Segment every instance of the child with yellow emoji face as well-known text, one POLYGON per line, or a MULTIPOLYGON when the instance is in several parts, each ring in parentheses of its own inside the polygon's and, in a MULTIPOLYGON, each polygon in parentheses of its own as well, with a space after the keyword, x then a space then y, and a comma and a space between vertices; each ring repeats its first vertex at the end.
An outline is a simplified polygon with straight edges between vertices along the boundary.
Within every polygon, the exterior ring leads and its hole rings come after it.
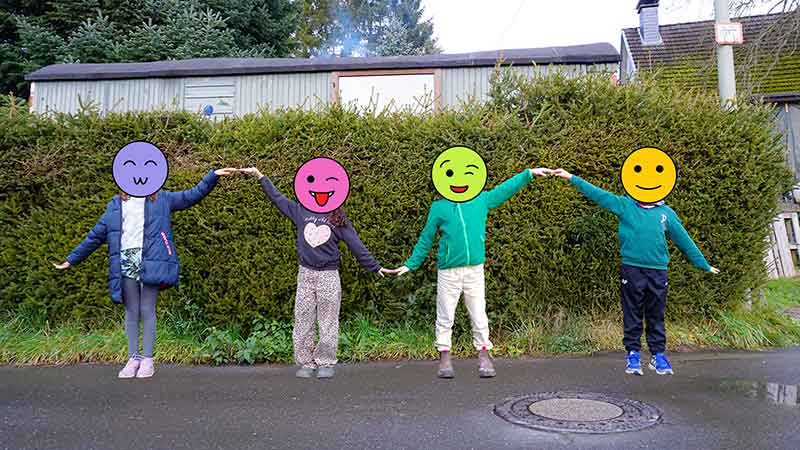
POLYGON ((655 148, 640 148, 629 155, 622 166, 621 181, 628 196, 619 196, 603 190, 561 168, 554 170, 553 175, 566 179, 587 197, 603 208, 615 214, 619 218, 618 232, 622 262, 620 279, 624 332, 623 343, 628 353, 626 373, 642 375, 640 356, 640 340, 643 330, 643 317, 645 323, 648 348, 651 354, 649 367, 660 375, 673 374, 673 369, 664 354, 666 347, 666 336, 664 317, 668 288, 667 270, 669 255, 666 239, 672 240, 695 267, 716 274, 719 270, 709 265, 682 225, 677 214, 663 201, 676 185, 677 171, 674 161, 664 152, 655 148))

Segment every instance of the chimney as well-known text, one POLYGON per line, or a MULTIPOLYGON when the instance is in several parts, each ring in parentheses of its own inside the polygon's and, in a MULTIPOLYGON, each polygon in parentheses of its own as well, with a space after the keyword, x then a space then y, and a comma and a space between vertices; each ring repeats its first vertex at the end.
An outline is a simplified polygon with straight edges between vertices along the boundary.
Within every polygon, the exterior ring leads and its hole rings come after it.
POLYGON ((662 39, 659 30, 658 10, 659 0, 639 0, 637 4, 637 10, 639 14, 640 23, 639 32, 643 45, 658 45, 662 43, 662 39))

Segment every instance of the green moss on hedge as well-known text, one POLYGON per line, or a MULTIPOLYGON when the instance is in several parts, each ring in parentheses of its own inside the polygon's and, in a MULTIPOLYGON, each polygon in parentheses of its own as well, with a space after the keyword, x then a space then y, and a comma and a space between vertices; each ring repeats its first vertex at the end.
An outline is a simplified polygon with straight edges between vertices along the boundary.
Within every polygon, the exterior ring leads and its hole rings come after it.
MULTIPOLYGON (((672 247, 670 315, 709 314, 740 302, 746 289, 756 286, 764 279, 762 256, 777 197, 791 181, 768 109, 747 105, 732 113, 722 112, 713 96, 645 83, 615 87, 605 77, 572 79, 557 77, 526 82, 509 74, 493 84, 491 101, 485 105, 421 116, 400 113, 365 116, 335 108, 321 112, 288 111, 247 116, 215 124, 185 112, 37 117, 16 108, 0 108, 0 267, 0 311, 36 310, 52 321, 110 319, 106 253, 103 248, 74 270, 56 272, 49 263, 61 260, 93 225, 116 190, 109 167, 116 150, 133 139, 147 139, 165 150, 172 167, 167 189, 188 189, 211 167, 257 165, 289 196, 295 169, 311 156, 333 156, 349 169, 353 188, 346 209, 363 241, 385 266, 397 266, 409 255, 434 196, 428 167, 441 150, 456 143, 476 148, 488 161, 490 187, 530 166, 562 166, 607 189, 622 193, 617 174, 626 154, 640 146, 658 146, 672 155, 679 167, 679 182, 669 201, 706 256, 724 273, 716 277, 697 271, 672 247)), ((591 204, 560 179, 538 180, 490 216, 487 235, 488 310, 495 325, 511 327, 551 306, 600 311, 616 308, 618 259, 615 218, 591 204)), ((160 308, 197 308, 210 324, 250 324, 255 319, 291 320, 297 267, 293 226, 272 207, 251 178, 222 179, 218 188, 197 207, 174 215, 177 250, 183 264, 181 285, 160 296, 160 308)), ((433 321, 435 305, 435 257, 432 253, 420 271, 399 279, 380 279, 364 273, 345 249, 342 269, 343 315, 376 314, 390 321, 433 321)))

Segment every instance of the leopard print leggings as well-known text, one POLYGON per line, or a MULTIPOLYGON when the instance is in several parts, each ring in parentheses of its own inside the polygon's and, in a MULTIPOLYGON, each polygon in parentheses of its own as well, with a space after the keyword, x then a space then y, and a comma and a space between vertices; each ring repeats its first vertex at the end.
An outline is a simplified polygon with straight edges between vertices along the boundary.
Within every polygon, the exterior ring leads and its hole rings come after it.
POLYGON ((336 354, 338 347, 339 314, 341 301, 341 290, 340 279, 338 270, 317 271, 300 266, 298 275, 294 314, 295 322, 293 332, 294 356, 296 364, 305 367, 328 367, 337 364, 336 354), (319 341, 315 345, 316 326, 318 322, 319 329, 319 341))

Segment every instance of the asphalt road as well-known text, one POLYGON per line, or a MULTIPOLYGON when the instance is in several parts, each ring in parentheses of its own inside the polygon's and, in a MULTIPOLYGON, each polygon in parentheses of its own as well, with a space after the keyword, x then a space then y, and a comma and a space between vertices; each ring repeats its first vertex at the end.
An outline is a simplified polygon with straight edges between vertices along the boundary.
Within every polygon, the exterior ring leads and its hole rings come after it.
POLYGON ((83 365, 60 367, 0 367, 0 449, 193 449, 444 449, 755 449, 800 449, 800 408, 797 404, 797 387, 800 383, 800 349, 761 353, 696 353, 671 355, 677 375, 659 377, 647 371, 644 377, 625 376, 622 353, 583 358, 497 360, 498 378, 487 380, 477 378, 475 360, 457 361, 455 380, 436 380, 434 362, 381 363, 340 366, 336 378, 324 381, 294 379, 292 366, 216 367, 158 366, 155 378, 147 380, 117 380, 117 366, 83 365), (650 403, 663 411, 663 423, 642 431, 602 435, 585 435, 539 432, 507 423, 493 414, 493 406, 510 396, 557 390, 572 390, 604 393, 650 403))

